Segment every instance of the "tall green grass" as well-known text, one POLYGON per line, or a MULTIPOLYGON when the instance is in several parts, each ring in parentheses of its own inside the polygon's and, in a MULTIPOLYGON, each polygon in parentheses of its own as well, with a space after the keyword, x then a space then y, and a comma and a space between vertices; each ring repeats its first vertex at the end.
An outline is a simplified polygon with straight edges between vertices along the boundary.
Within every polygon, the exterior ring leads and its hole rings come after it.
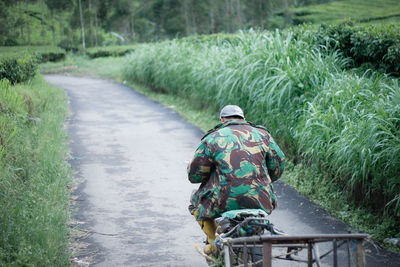
POLYGON ((5 79, 0 81, 0 249, 0 266, 69 266, 68 243, 68 232, 67 221, 69 217, 68 200, 69 193, 67 187, 70 175, 69 165, 65 161, 67 154, 67 139, 64 127, 64 119, 66 115, 66 95, 62 90, 48 85, 39 75, 29 82, 13 86, 5 79))
POLYGON ((233 44, 226 42, 211 45, 207 43, 174 41, 139 46, 129 58, 123 74, 126 79, 137 81, 151 86, 156 89, 186 97, 197 107, 210 106, 217 110, 224 105, 233 103, 240 105, 244 109, 247 119, 266 126, 280 141, 286 152, 294 161, 317 166, 341 188, 344 196, 358 204, 371 208, 377 213, 395 216, 400 212, 399 150, 400 146, 399 98, 400 92, 398 80, 366 73, 363 77, 344 70, 349 61, 339 54, 310 44, 300 38, 293 38, 291 31, 281 32, 272 33, 266 32, 261 33, 251 32, 239 35, 240 41, 233 44))

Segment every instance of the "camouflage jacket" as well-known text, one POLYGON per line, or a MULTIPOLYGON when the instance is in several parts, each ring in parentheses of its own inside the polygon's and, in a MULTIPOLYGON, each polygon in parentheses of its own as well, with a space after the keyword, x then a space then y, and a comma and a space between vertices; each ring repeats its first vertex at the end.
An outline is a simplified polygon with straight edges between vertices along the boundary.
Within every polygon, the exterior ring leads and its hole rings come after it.
POLYGON ((266 129, 245 121, 231 120, 217 126, 205 135, 195 153, 194 157, 188 167, 188 177, 191 183, 202 183, 192 197, 192 213, 196 212, 197 220, 216 218, 224 212, 230 210, 252 208, 261 208, 269 214, 277 204, 271 183, 281 177, 284 167, 284 155, 266 129))

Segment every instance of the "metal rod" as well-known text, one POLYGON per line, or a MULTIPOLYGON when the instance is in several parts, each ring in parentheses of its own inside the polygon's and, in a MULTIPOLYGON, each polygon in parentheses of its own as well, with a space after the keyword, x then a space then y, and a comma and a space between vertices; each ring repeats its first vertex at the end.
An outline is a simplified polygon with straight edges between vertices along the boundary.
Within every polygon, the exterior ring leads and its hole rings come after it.
POLYGON ((318 267, 322 266, 321 265, 320 258, 321 260, 319 253, 319 249, 317 244, 314 244, 313 249, 314 254, 315 256, 315 260, 314 260, 316 263, 318 267))
MULTIPOLYGON (((323 254, 319 257, 321 259, 325 257, 330 254, 333 250, 333 248, 329 250, 323 254)), ((343 242, 339 243, 337 247, 340 248, 344 243, 345 245, 346 241, 341 241, 343 242)))
POLYGON ((308 244, 308 267, 312 267, 313 263, 312 247, 313 245, 310 241, 308 244))
POLYGON ((348 260, 348 267, 351 267, 351 255, 350 244, 350 240, 347 240, 347 246, 348 260))
POLYGON ((272 246, 271 242, 267 242, 269 241, 263 243, 263 267, 272 267, 272 246))
POLYGON ((335 239, 334 238, 332 244, 333 242, 333 266, 336 267, 338 266, 337 257, 337 240, 335 239))
POLYGON ((244 266, 247 267, 248 267, 248 253, 247 244, 248 243, 244 242, 243 253, 244 266))
POLYGON ((228 245, 224 245, 224 257, 225 267, 231 267, 230 254, 229 246, 228 245))
POLYGON ((268 240, 269 241, 274 241, 281 242, 286 241, 294 243, 295 242, 299 242, 308 243, 311 239, 313 243, 320 242, 326 242, 335 239, 339 240, 346 239, 352 239, 361 240, 369 236, 366 234, 321 234, 317 235, 310 235, 298 236, 268 235, 263 235, 257 236, 243 237, 231 239, 227 242, 231 244, 247 242, 259 242, 268 240))
POLYGON ((356 240, 357 248, 356 255, 357 253, 357 267, 364 267, 364 256, 363 249, 362 240, 356 240))

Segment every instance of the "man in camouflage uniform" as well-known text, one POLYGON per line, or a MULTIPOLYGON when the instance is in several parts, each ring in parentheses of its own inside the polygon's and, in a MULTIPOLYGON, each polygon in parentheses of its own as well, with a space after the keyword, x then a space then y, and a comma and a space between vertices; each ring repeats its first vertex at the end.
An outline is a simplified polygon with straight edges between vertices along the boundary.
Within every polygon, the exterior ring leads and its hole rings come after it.
POLYGON ((208 237, 209 245, 204 248, 207 255, 216 249, 212 245, 215 235, 215 223, 213 219, 220 216, 225 211, 241 209, 261 209, 269 214, 276 206, 276 200, 271 183, 277 180, 282 174, 284 167, 284 155, 266 129, 246 121, 240 106, 228 105, 221 110, 220 117, 221 123, 207 133, 203 138, 195 153, 194 157, 188 167, 188 177, 191 183, 201 183, 199 188, 193 195, 189 209, 201 226, 208 237))

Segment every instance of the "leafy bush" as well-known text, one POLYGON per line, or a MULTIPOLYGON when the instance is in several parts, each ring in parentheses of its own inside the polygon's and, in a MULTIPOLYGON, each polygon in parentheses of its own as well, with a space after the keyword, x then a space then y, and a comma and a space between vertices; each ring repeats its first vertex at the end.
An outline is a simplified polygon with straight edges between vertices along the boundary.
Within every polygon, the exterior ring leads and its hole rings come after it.
POLYGON ((20 53, 11 53, 4 55, 0 55, 0 79, 7 79, 13 84, 25 81, 31 78, 35 75, 39 61, 38 55, 31 54, 26 52, 22 52, 20 53))
POLYGON ((58 46, 68 52, 77 52, 79 49, 75 42, 69 39, 62 39, 58 44, 58 46))
POLYGON ((222 33, 222 34, 199 35, 194 35, 180 39, 176 40, 179 42, 186 42, 194 44, 200 44, 205 45, 203 44, 212 45, 221 45, 225 43, 228 43, 232 45, 236 45, 241 40, 237 34, 226 34, 222 33))
POLYGON ((104 47, 98 47, 88 48, 86 52, 87 54, 90 58, 107 57, 118 57, 123 56, 134 51, 135 46, 106 46, 104 47))
POLYGON ((50 86, 40 77, 36 77, 28 84, 20 84, 12 87, 7 80, 0 80, 0 219, 0 266, 69 266, 68 243, 68 192, 67 185, 69 181, 70 171, 65 159, 67 152, 67 145, 66 134, 63 127, 63 122, 67 113, 66 106, 66 94, 61 90, 50 86))
POLYGON ((47 62, 49 61, 54 62, 65 59, 65 51, 59 48, 55 47, 50 47, 44 46, 38 47, 20 46, 15 46, 13 47, 0 47, 0 79, 7 79, 13 84, 25 81, 31 78, 35 75, 37 68, 38 64, 42 62, 47 62))
POLYGON ((342 52, 344 56, 349 57, 352 61, 350 67, 358 67, 364 64, 368 67, 371 67, 396 76, 400 76, 400 26, 395 24, 387 25, 353 26, 345 24, 330 26, 323 26, 310 30, 309 26, 296 29, 298 38, 304 38, 304 35, 308 35, 310 41, 317 44, 325 46, 332 50, 338 50, 342 52))
POLYGON ((56 62, 65 59, 66 54, 65 50, 58 47, 50 46, 12 46, 10 47, 0 47, 0 53, 3 54, 9 54, 30 53, 36 55, 40 60, 40 62, 56 62))
POLYGON ((393 215, 400 213, 400 184, 397 179, 400 168, 400 129, 399 119, 400 87, 397 80, 391 80, 385 77, 366 74, 360 76, 343 71, 349 62, 338 53, 325 47, 310 44, 309 39, 311 35, 294 38, 291 31, 283 33, 277 31, 275 34, 266 32, 260 33, 251 32, 238 36, 240 40, 237 44, 214 45, 175 41, 140 46, 130 57, 124 72, 125 79, 141 82, 164 90, 169 93, 187 97, 195 106, 212 106, 217 110, 227 104, 238 104, 243 108, 248 119, 268 127, 274 135, 278 137, 287 154, 295 161, 317 166, 339 185, 343 190, 343 194, 356 203, 366 206, 381 214, 386 207, 387 214, 393 215))

